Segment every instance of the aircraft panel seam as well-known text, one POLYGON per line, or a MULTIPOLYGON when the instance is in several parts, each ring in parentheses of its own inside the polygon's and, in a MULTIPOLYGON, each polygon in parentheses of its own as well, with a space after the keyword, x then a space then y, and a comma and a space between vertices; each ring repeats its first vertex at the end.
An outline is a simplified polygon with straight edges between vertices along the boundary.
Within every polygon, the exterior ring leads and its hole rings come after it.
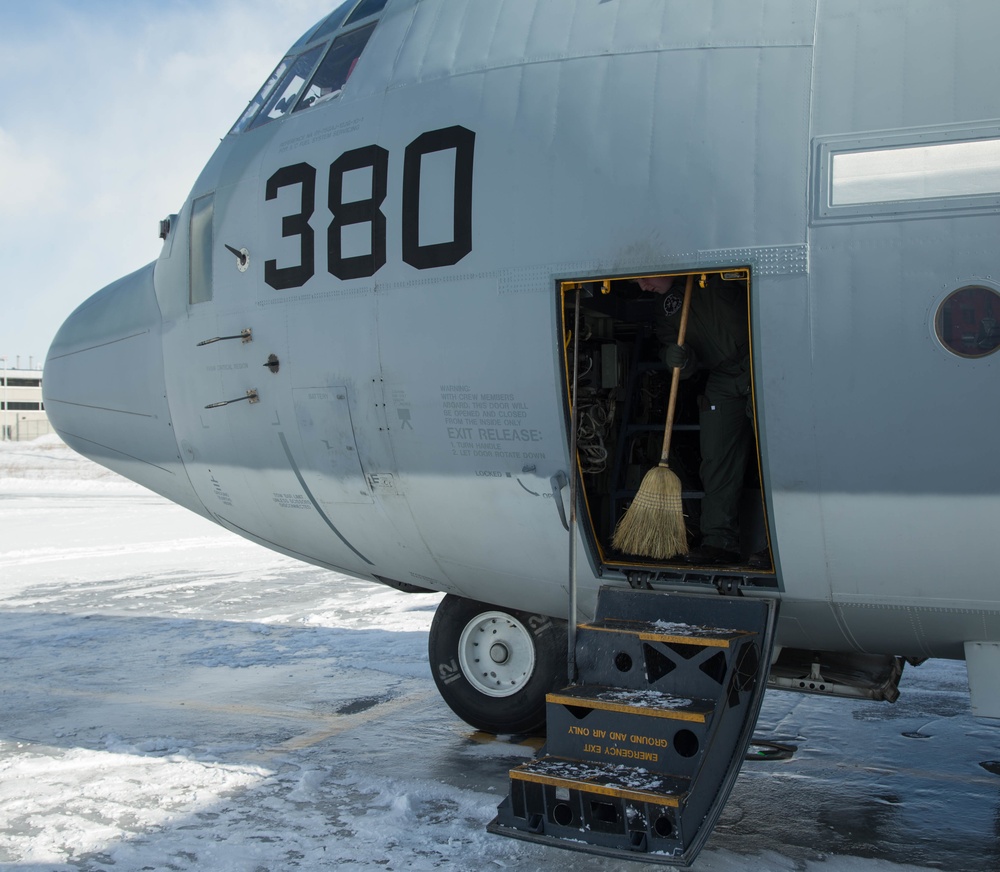
POLYGON ((67 431, 61 431, 60 435, 103 448, 116 454, 148 465, 171 475, 176 475, 173 471, 160 465, 104 444, 97 442, 67 431))
MULTIPOLYGON (((411 75, 404 79, 390 82, 385 89, 386 93, 418 85, 446 81, 489 72, 582 60, 608 60, 607 52, 595 50, 583 53, 546 55, 534 57, 512 58, 508 61, 479 64, 456 70, 437 71, 427 76, 411 75)), ((613 52, 615 57, 672 52, 687 52, 708 50, 749 51, 788 49, 803 49, 812 50, 812 44, 807 42, 754 43, 749 42, 726 44, 688 44, 665 46, 645 46, 613 52)))
POLYGON ((112 345, 142 336, 151 332, 147 329, 108 341, 76 349, 61 354, 49 356, 49 360, 53 361, 61 359, 112 345))

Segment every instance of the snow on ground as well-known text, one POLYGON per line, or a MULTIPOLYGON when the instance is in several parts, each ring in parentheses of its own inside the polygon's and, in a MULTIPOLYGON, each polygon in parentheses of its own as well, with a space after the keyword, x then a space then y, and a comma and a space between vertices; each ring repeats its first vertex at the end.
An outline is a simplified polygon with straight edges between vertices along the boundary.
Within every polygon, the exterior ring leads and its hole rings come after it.
MULTIPOLYGON (((261 549, 77 456, 51 436, 32 443, 0 443, 0 870, 23 872, 198 870, 243 872, 305 870, 638 870, 652 867, 554 850, 489 835, 484 831, 506 789, 506 769, 533 753, 537 743, 478 735, 452 715, 437 695, 426 661, 427 629, 440 595, 406 595, 312 567, 261 549)), ((826 700, 769 692, 757 734, 797 747, 791 761, 748 763, 696 869, 705 872, 893 872, 931 868, 962 872, 1000 869, 1000 779, 978 765, 1000 757, 998 729, 969 715, 963 664, 933 662, 909 673, 896 706, 826 700)))

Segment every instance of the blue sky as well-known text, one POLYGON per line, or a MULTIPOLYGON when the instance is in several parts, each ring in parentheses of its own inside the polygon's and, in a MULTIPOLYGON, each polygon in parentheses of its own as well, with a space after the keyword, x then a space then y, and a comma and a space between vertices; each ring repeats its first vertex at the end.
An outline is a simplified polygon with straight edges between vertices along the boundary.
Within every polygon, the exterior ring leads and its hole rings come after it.
POLYGON ((334 0, 0 0, 0 82, 5 83, 0 101, 0 356, 39 366, 61 321, 83 300, 113 280, 155 259, 159 251, 158 221, 179 209, 205 162, 284 52, 311 26, 339 3, 334 0))

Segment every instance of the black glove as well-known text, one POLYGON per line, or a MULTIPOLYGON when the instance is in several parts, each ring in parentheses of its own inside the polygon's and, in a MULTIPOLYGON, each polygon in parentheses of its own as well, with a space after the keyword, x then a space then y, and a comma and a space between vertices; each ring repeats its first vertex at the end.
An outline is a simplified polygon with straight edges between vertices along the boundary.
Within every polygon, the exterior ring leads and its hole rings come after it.
POLYGON ((664 347, 661 352, 661 360, 671 368, 685 368, 690 361, 690 355, 689 350, 685 347, 673 343, 664 347))

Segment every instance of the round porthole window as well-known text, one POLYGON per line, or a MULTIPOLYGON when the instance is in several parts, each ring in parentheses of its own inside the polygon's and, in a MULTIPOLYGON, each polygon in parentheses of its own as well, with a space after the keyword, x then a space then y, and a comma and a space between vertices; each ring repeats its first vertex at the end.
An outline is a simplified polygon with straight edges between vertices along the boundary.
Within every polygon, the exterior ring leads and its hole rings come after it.
POLYGON ((962 358, 980 358, 994 353, 1000 346, 1000 294, 990 288, 979 286, 968 286, 952 292, 939 306, 935 318, 935 333, 946 349, 962 358))

